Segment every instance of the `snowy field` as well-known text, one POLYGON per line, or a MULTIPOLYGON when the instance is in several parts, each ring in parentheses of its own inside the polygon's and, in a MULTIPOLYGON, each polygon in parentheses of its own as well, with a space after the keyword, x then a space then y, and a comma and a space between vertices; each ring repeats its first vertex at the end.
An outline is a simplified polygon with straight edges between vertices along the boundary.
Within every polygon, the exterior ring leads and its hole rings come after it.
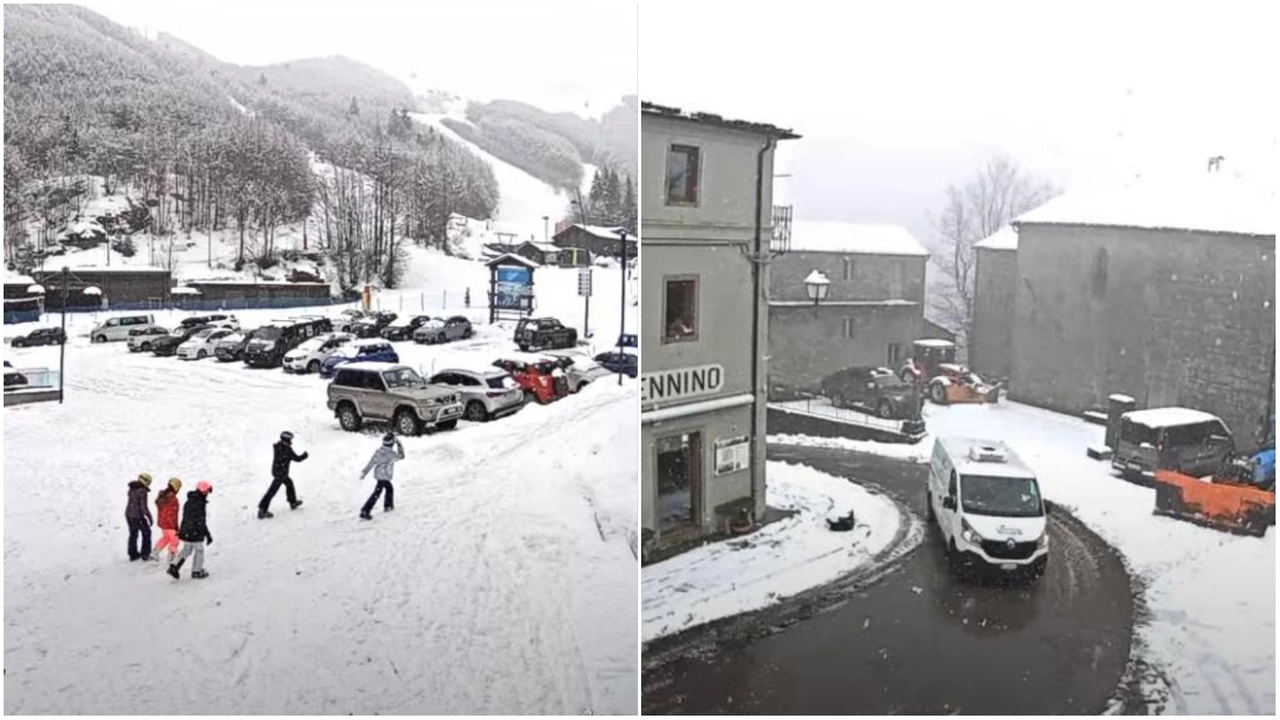
MULTIPOLYGON (((721 618, 766 607, 811 588, 831 582, 866 565, 889 545, 903 522, 910 522, 890 499, 848 481, 798 464, 772 461, 767 464, 769 506, 796 513, 740 538, 708 544, 642 569, 642 635, 645 642, 721 618), (853 508, 858 526, 851 532, 831 532, 825 523, 829 514, 842 514, 853 508)), ((924 534, 917 533, 902 544, 900 551, 905 553, 920 542, 924 534)))
POLYGON ((925 406, 925 416, 930 435, 915 447, 828 438, 770 437, 770 442, 844 448, 924 462, 932 448, 934 435, 978 436, 1004 440, 1037 472, 1045 498, 1064 506, 1122 552, 1130 572, 1144 587, 1150 617, 1137 626, 1135 652, 1157 671, 1143 678, 1151 695, 1166 696, 1166 712, 1185 714, 1276 714, 1275 613, 1276 574, 1275 527, 1263 538, 1236 536, 1153 514, 1154 491, 1111 476, 1108 463, 1088 459, 1085 447, 1103 442, 1104 428, 1074 418, 1013 403, 994 405, 925 406))
MULTIPOLYGON (((510 418, 404 440, 407 459, 396 467, 396 512, 363 523, 356 515, 374 480, 358 478, 383 429, 344 433, 325 406, 325 381, 209 360, 191 362, 128 352, 123 343, 89 345, 86 335, 107 313, 68 315, 67 401, 5 408, 5 711, 9 713, 223 714, 374 713, 635 713, 637 692, 636 569, 638 423, 635 382, 601 381, 551 406, 530 406, 510 418), (126 484, 141 471, 184 480, 184 495, 200 478, 212 482, 207 580, 171 580, 160 565, 128 562, 123 512, 126 484), (291 471, 305 505, 293 513, 279 494, 271 520, 257 521, 254 507, 270 481, 271 444, 286 428, 312 457, 291 471)), ((378 302, 386 309, 467 314, 478 324, 472 340, 437 346, 395 343, 403 361, 428 373, 450 366, 482 367, 513 348, 510 322, 490 327, 482 303, 488 275, 482 265, 422 252, 409 269, 415 289, 379 293, 378 302), (439 307, 432 289, 448 279, 451 287, 472 286, 473 308, 439 307)), ((539 310, 580 325, 575 270, 540 269, 536 276, 539 310)), ((57 347, 14 349, 5 344, 5 357, 18 367, 57 366, 57 347)), ((301 313, 337 314, 340 306, 291 310, 235 311, 245 327, 301 313)), ((597 290, 620 293, 620 272, 597 277, 597 290)), ((600 330, 617 333, 618 306, 611 303, 600 330)), ((156 320, 171 326, 190 313, 160 312, 156 320)), ((6 340, 36 324, 4 326, 6 340)))

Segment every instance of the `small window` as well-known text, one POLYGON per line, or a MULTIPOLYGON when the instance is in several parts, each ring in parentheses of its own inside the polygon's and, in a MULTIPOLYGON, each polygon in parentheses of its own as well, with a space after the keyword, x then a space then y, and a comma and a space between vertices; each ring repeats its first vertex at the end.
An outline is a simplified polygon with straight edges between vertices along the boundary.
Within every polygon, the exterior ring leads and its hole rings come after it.
POLYGON ((664 312, 665 325, 664 342, 697 341, 697 301, 698 279, 694 278, 668 278, 665 283, 664 312))
POLYGON ((854 279, 854 275, 855 267, 853 258, 845 257, 843 260, 843 281, 850 281, 854 279))
POLYGON ((887 360, 888 364, 891 368, 896 367, 901 361, 901 344, 897 343, 890 343, 888 346, 887 360))
POLYGON ((668 151, 667 166, 667 191, 666 200, 668 205, 697 205, 700 165, 700 150, 696 147, 684 145, 672 145, 668 151))
POLYGON ((843 337, 846 339, 852 339, 855 337, 856 327, 856 322, 855 318, 844 318, 843 323, 843 337))
POLYGON ((381 391, 385 390, 386 386, 381 375, 375 372, 364 373, 365 377, 365 387, 370 390, 381 391))

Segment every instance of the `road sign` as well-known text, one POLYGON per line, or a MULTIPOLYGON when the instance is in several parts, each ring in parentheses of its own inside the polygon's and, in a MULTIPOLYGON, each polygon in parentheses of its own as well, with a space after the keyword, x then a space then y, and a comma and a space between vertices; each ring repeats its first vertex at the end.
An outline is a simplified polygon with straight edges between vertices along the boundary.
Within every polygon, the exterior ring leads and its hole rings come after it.
POLYGON ((590 268, 580 268, 578 278, 578 295, 584 297, 590 297, 592 294, 592 276, 590 268))

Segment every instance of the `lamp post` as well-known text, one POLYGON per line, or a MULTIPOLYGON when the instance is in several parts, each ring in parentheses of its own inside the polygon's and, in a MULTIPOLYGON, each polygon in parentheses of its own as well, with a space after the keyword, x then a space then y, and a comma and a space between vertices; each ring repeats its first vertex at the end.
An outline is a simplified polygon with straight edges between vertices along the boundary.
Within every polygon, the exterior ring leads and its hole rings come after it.
MULTIPOLYGON (((624 229, 619 232, 620 238, 620 267, 621 271, 620 282, 620 321, 618 343, 618 352, 623 353, 623 337, 625 330, 626 297, 627 275, 627 233, 624 229)), ((618 372, 618 386, 622 385, 623 373, 618 372)))
POLYGON ((823 273, 813 270, 803 281, 809 298, 813 301, 815 309, 820 302, 826 298, 829 288, 830 282, 823 273))
POLYGON ((59 404, 63 404, 65 383, 65 349, 67 344, 66 325, 66 319, 69 289, 69 268, 65 266, 61 270, 62 284, 62 302, 61 325, 63 340, 60 344, 59 373, 59 404))

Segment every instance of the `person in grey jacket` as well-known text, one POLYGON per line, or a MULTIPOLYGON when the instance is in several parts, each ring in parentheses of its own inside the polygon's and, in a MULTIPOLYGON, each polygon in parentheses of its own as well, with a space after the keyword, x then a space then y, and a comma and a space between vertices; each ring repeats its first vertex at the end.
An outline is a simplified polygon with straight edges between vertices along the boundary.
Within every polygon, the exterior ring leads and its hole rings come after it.
POLYGON ((386 433, 382 443, 361 473, 362 481, 372 469, 377 483, 372 494, 362 508, 360 518, 367 520, 371 519, 371 511, 385 490, 384 513, 394 509, 392 478, 393 480, 394 463, 405 458, 403 447, 397 438, 392 433, 386 433))

